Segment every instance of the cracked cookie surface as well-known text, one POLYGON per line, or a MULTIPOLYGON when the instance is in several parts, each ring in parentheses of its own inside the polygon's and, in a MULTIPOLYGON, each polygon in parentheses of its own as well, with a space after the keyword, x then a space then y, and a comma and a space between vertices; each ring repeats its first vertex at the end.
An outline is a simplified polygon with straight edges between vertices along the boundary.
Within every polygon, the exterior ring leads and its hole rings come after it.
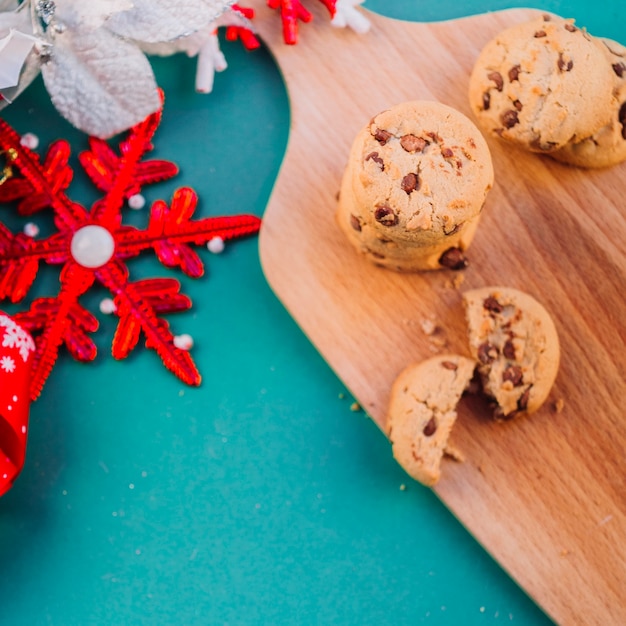
POLYGON ((493 184, 493 170, 490 152, 482 135, 472 121, 456 110, 439 102, 413 101, 400 104, 375 116, 359 133, 353 143, 342 181, 337 217, 340 226, 354 246, 375 262, 393 269, 410 271, 446 267, 458 269, 464 266, 463 252, 471 242, 488 192, 493 184))
POLYGON ((601 43, 569 20, 547 15, 505 29, 484 47, 476 61, 470 77, 469 94, 470 105, 481 127, 489 134, 511 142, 531 151, 552 152, 571 142, 590 136, 609 123, 615 101, 613 92, 614 76, 601 43))
POLYGON ((608 39, 599 39, 606 49, 606 61, 613 71, 614 77, 614 92, 615 100, 612 110, 612 116, 610 122, 592 135, 576 142, 570 142, 560 149, 550 154, 554 159, 580 167, 595 168, 607 167, 615 165, 626 160, 626 47, 615 41, 608 39))
POLYGON ((387 414, 386 431, 391 442, 394 457, 410 476, 427 486, 435 485, 440 480, 442 459, 446 453, 449 436, 457 417, 456 408, 463 393, 470 384, 476 364, 474 360, 458 355, 449 354, 437 356, 409 366, 400 373, 393 385, 387 414))
POLYGON ((470 351, 478 363, 477 370, 480 376, 484 393, 494 401, 495 408, 494 416, 498 419, 509 419, 521 414, 530 414, 538 410, 545 401, 553 385, 559 368, 560 352, 558 335, 553 320, 544 307, 530 295, 509 287, 486 287, 464 292, 463 297, 467 322, 470 351))

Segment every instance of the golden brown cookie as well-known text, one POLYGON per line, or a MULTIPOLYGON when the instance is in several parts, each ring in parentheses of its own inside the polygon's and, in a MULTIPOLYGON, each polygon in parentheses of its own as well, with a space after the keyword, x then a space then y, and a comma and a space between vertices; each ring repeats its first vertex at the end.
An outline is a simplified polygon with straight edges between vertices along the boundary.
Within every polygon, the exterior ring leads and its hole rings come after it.
POLYGON ((599 168, 612 166, 626 160, 626 47, 617 42, 607 39, 600 39, 606 50, 606 61, 614 72, 614 90, 615 100, 612 110, 612 117, 609 123, 592 135, 576 142, 571 142, 549 155, 562 162, 581 167, 592 168, 599 168))
POLYGON ((405 368, 396 379, 392 388, 386 423, 386 431, 391 442, 394 457, 410 476, 427 486, 432 486, 439 480, 441 473, 441 463, 445 454, 451 430, 457 418, 456 407, 472 378, 476 364, 473 359, 451 354, 437 356, 405 368))
POLYGON ((509 287, 486 287, 464 292, 463 297, 466 314, 470 352, 478 362, 477 370, 480 376, 484 393, 494 401, 496 419, 508 419, 518 415, 532 413, 539 409, 548 396, 557 375, 560 357, 559 339, 553 320, 544 307, 530 295, 509 287))
POLYGON ((456 269, 466 266, 463 252, 471 242, 488 192, 493 184, 493 168, 488 147, 480 132, 468 118, 456 110, 438 102, 426 101, 413 101, 400 104, 375 116, 355 137, 343 177, 336 217, 341 228, 351 243, 375 263, 397 270, 412 271, 450 267, 456 269))
POLYGON ((469 97, 471 107, 480 125, 486 132, 531 151, 552 152, 568 144, 590 136, 609 123, 614 107, 614 72, 606 60, 604 46, 584 30, 575 26, 573 21, 553 16, 544 16, 505 29, 485 46, 476 61, 470 78, 469 97))

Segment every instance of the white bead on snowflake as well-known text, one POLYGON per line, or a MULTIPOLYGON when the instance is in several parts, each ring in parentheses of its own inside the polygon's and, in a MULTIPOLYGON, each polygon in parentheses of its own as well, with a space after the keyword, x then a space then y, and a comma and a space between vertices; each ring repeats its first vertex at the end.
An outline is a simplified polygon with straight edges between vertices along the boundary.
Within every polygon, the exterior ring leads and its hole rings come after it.
POLYGON ((225 241, 220 237, 214 237, 208 241, 207 245, 207 249, 214 254, 218 254, 224 251, 225 247, 225 241))
POLYGON ((356 6, 361 5, 364 0, 337 0, 335 9, 336 11, 331 23, 334 27, 342 28, 349 27, 358 34, 364 34, 368 32, 371 26, 371 23, 364 14, 356 9, 356 6))
POLYGON ((192 348, 194 343, 191 335, 187 334, 182 334, 174 336, 173 341, 175 347, 184 350, 188 351, 192 348))
POLYGON ((105 264, 112 258, 115 248, 115 242, 113 237, 107 229, 98 225, 87 225, 77 230, 73 235, 70 247, 71 255, 76 262, 83 267, 88 268, 98 268, 105 264))
POLYGON ((140 210, 144 207, 146 202, 144 196, 139 193, 133 195, 128 198, 128 205, 130 209, 136 210, 140 210))
POLYGON ((36 224, 32 222, 29 222, 24 225, 23 231, 26 236, 31 237, 35 237, 40 233, 40 229, 39 228, 36 224))
POLYGON ((113 299, 109 298, 105 298, 100 301, 99 308, 102 313, 108 315, 115 313, 117 308, 113 299))
POLYGON ((22 135, 20 139, 20 144, 25 147, 29 149, 34 150, 39 146, 39 140, 38 136, 31 132, 27 132, 22 135))

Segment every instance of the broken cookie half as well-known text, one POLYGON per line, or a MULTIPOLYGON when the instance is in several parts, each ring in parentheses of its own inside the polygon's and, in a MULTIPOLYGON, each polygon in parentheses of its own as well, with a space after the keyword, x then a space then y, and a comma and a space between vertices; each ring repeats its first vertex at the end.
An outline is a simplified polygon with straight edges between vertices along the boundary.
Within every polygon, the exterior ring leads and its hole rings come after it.
POLYGON ((440 479, 442 458, 450 451, 448 440, 457 416, 457 405, 477 374, 484 394, 488 397, 494 408, 494 419, 507 419, 537 411, 547 398, 556 377, 559 365, 559 342, 555 325, 545 308, 531 296, 515 289, 502 287, 488 287, 465 292, 463 297, 465 308, 471 358, 454 354, 440 355, 406 367, 398 376, 392 387, 386 422, 387 434, 392 444, 393 455, 410 476, 430 487, 440 479))
POLYGON ((512 288, 496 287, 486 287, 465 292, 463 296, 467 321, 470 352, 476 361, 483 391, 493 403, 495 419, 508 419, 523 414, 530 414, 539 409, 546 399, 553 385, 559 368, 560 352, 558 334, 552 318, 543 306, 530 295, 512 288))
POLYGON ((474 360, 458 355, 441 355, 409 366, 402 371, 393 385, 387 419, 387 435, 392 443, 393 455, 410 476, 428 486, 434 485, 440 478, 440 467, 452 428, 457 417, 456 408, 463 393, 468 387, 473 376, 476 364, 474 360))

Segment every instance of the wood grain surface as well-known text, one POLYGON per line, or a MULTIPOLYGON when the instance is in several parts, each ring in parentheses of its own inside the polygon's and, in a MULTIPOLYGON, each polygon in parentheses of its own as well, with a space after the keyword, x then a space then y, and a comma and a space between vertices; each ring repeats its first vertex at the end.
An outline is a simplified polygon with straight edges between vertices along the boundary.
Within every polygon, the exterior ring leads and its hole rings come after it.
POLYGON ((288 89, 292 118, 287 152, 265 215, 260 238, 261 262, 269 284, 315 346, 368 413, 382 428, 392 382, 406 364, 445 350, 467 354, 461 295, 464 289, 497 284, 519 288, 538 298, 554 316, 562 346, 561 368, 549 401, 533 417, 505 423, 493 423, 485 406, 473 399, 461 404, 452 442, 465 453, 465 463, 446 462, 436 492, 449 508, 524 589, 560 624, 626 624, 626 420, 624 412, 626 359, 626 163, 600 172, 577 169, 489 140, 497 178, 469 253, 470 266, 461 273, 446 271, 407 275, 371 266, 346 243, 334 220, 336 198, 350 146, 358 130, 376 113, 406 99, 436 99, 471 116, 467 98, 469 72, 480 49, 498 30, 536 14, 530 10, 510 10, 441 23, 406 23, 370 14, 373 30, 364 36, 328 27, 323 8, 316 10, 313 22, 301 27, 299 45, 287 46, 282 41, 275 13, 258 3, 258 25, 283 74, 288 89), (440 329, 433 336, 423 332, 428 319, 440 329))

